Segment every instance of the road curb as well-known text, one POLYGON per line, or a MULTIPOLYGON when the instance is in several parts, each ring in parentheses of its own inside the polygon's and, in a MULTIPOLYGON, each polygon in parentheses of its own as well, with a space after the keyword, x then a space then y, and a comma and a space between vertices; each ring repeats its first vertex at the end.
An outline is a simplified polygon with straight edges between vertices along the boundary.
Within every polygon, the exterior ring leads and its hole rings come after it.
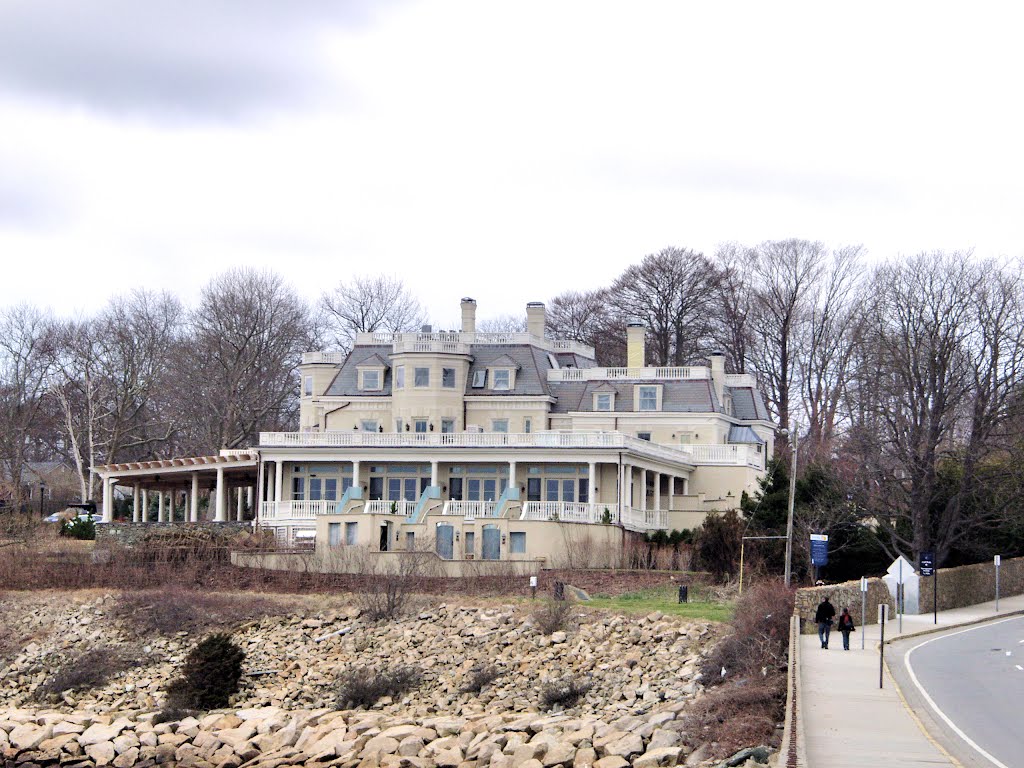
POLYGON ((1018 616, 1024 616, 1024 609, 995 614, 990 616, 954 624, 933 627, 908 634, 904 634, 885 640, 886 645, 917 637, 919 637, 964 627, 968 627, 986 623, 987 622, 1018 616))

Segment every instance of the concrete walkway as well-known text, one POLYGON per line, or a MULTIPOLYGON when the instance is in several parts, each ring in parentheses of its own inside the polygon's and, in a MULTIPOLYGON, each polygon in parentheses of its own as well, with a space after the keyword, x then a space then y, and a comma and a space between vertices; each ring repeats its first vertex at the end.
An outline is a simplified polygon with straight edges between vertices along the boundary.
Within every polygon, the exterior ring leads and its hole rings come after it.
MULTIPOLYGON (((884 687, 879 690, 879 626, 867 625, 865 637, 865 650, 861 650, 861 627, 851 635, 850 651, 843 651, 841 634, 833 631, 828 650, 822 650, 816 634, 801 636, 800 667, 802 721, 808 768, 860 768, 877 765, 893 768, 916 766, 959 766, 924 731, 903 700, 887 670, 884 675, 884 687)), ((898 630, 898 619, 886 623, 886 641, 1001 617, 1024 610, 1024 595, 1000 600, 1000 612, 996 614, 994 602, 938 613, 938 626, 933 624, 933 615, 903 616, 902 634, 898 630)))

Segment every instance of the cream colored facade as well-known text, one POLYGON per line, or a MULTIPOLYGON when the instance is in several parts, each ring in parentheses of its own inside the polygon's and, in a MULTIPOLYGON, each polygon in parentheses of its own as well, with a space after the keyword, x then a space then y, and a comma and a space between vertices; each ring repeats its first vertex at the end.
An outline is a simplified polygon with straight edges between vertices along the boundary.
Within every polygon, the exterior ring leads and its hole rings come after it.
MULTIPOLYGON (((774 428, 751 376, 725 374, 723 356, 713 355, 707 366, 648 367, 644 355, 644 328, 632 323, 627 330, 629 367, 597 368, 592 348, 575 342, 548 339, 543 304, 527 305, 527 333, 479 333, 475 327, 476 302, 462 300, 462 330, 359 334, 351 353, 308 352, 300 367, 301 406, 299 431, 261 434, 259 448, 200 460, 211 465, 203 476, 194 459, 174 460, 157 467, 162 486, 191 480, 193 504, 200 484, 210 489, 218 519, 226 519, 231 472, 238 469, 235 487, 254 482, 257 525, 273 531, 283 545, 314 544, 321 562, 348 563, 343 550, 391 553, 429 550, 445 562, 500 561, 557 565, 580 555, 610 563, 628 531, 695 528, 709 511, 736 508, 743 492, 754 492, 773 448, 774 428)), ((113 465, 96 469, 106 483, 145 488, 157 475, 143 467, 113 465)))

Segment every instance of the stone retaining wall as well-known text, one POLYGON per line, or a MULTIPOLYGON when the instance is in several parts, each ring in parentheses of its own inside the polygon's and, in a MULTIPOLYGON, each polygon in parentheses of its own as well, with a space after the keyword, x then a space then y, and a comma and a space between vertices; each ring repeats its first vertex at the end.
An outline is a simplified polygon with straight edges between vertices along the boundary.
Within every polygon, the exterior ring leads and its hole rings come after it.
POLYGON ((817 606, 827 595, 835 607, 838 616, 843 607, 849 607, 856 626, 877 623, 877 606, 882 603, 889 603, 891 615, 895 615, 895 602, 882 578, 869 578, 866 605, 867 617, 861 617, 861 593, 859 580, 824 586, 799 589, 796 595, 795 610, 801 621, 803 634, 813 634, 816 630, 813 620, 817 606))
MULTIPOLYGON (((939 570, 938 581, 937 603, 939 611, 969 606, 995 600, 995 570, 993 561, 984 563, 939 570)), ((1024 558, 1002 559, 1000 570, 1000 596, 1005 597, 1024 594, 1024 558)), ((933 607, 933 577, 921 577, 919 584, 920 607, 921 613, 930 613, 933 607)))
POLYGON ((113 543, 130 548, 137 545, 146 538, 155 534, 177 531, 191 531, 200 530, 211 533, 214 538, 223 538, 226 546, 237 533, 252 531, 252 523, 200 521, 189 523, 176 522, 172 523, 106 523, 96 525, 96 546, 103 549, 113 543))

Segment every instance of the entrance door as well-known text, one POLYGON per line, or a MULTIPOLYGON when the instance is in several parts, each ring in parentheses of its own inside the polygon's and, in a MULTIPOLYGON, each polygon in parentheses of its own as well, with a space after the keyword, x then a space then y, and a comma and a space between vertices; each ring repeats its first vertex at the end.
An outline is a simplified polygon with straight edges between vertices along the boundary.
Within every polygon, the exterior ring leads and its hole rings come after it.
POLYGON ((389 539, 389 526, 383 523, 380 527, 380 531, 379 548, 382 553, 388 551, 389 539))
POLYGON ((541 501, 541 479, 536 477, 532 477, 527 479, 527 501, 541 501))
POLYGON ((382 500, 384 493, 384 477, 371 477, 369 483, 369 500, 382 500))
POLYGON ((436 552, 441 558, 449 560, 453 558, 454 527, 449 524, 441 524, 436 527, 436 552))
POLYGON ((481 558, 487 560, 500 560, 501 538, 500 530, 496 526, 490 525, 485 525, 482 529, 482 539, 481 558))

